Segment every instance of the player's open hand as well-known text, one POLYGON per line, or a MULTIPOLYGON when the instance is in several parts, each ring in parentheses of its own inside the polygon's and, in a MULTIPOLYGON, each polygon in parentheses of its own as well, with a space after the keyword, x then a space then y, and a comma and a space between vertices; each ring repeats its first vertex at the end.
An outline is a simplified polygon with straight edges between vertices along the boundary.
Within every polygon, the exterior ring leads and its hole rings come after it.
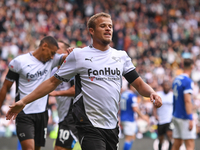
POLYGON ((11 120, 13 118, 14 121, 16 117, 21 110, 22 112, 22 110, 25 106, 25 104, 21 101, 19 101, 13 104, 14 105, 9 106, 10 108, 7 113, 6 116, 6 120, 11 120))
POLYGON ((190 120, 189 123, 189 130, 190 132, 193 128, 193 120, 190 120))
POLYGON ((162 100, 160 96, 155 92, 151 94, 150 97, 150 101, 153 102, 154 106, 157 108, 161 107, 162 105, 162 100))

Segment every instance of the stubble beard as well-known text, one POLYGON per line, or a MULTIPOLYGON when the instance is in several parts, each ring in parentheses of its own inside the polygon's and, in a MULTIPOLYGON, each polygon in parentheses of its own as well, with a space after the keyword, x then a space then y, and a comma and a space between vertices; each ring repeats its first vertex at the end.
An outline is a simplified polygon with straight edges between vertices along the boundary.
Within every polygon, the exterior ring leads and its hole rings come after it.
POLYGON ((169 90, 163 90, 165 94, 168 94, 169 92, 169 90))
POLYGON ((111 40, 102 40, 101 43, 105 46, 109 45, 111 42, 111 40))

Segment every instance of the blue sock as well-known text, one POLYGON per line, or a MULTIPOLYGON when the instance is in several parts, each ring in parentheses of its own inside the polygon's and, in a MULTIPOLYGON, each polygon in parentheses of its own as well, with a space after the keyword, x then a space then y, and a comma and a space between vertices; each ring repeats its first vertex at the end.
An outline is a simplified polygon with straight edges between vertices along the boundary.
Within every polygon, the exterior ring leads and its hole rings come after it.
POLYGON ((17 150, 22 150, 22 148, 19 140, 18 139, 17 146, 17 150))
POLYGON ((129 142, 125 141, 124 145, 124 149, 122 150, 131 150, 131 149, 133 142, 134 141, 129 142))

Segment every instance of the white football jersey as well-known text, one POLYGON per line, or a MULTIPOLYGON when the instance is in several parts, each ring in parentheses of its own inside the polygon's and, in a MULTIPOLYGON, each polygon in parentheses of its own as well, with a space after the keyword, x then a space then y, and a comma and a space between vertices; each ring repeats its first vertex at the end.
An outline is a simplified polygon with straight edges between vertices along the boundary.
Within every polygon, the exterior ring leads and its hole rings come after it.
POLYGON ((173 114, 172 116, 173 110, 173 92, 170 91, 169 93, 165 94, 164 91, 160 91, 156 93, 161 97, 162 101, 162 106, 158 108, 157 109, 157 113, 159 120, 158 119, 158 124, 163 125, 161 124, 170 123, 172 119, 173 114))
MULTIPOLYGON (((62 122, 67 115, 69 111, 70 107, 72 103, 73 97, 63 96, 56 96, 55 99, 56 97, 57 104, 57 108, 59 119, 59 123, 62 122)), ((63 82, 57 86, 58 87, 54 90, 57 91, 63 91, 68 89, 71 88, 72 85, 70 81, 68 82, 63 82)), ((52 71, 52 74, 54 74, 57 70, 59 68, 55 67, 52 71)))
MULTIPOLYGON (((18 56, 9 63, 9 69, 14 72, 20 75, 16 82, 17 90, 16 97, 16 101, 23 98, 24 97, 29 94, 44 81, 50 78, 52 68, 61 64, 62 55, 56 54, 53 59, 49 60, 48 62, 44 63, 40 61, 31 54, 33 53, 29 53, 18 56)), ((43 97, 26 105, 23 110, 25 114, 40 113, 45 111, 47 106, 48 95, 47 95, 43 97)), ((12 77, 7 76, 6 79, 12 81, 13 81, 12 77)))
POLYGON ((66 59, 60 68, 54 76, 59 79, 63 81, 67 81, 75 76, 75 81, 76 95, 74 101, 73 112, 76 117, 77 121, 77 125, 83 126, 86 125, 92 125, 96 127, 107 129, 112 129, 116 127, 118 119, 117 118, 119 99, 120 101, 120 93, 122 82, 122 76, 136 69, 125 51, 119 51, 114 49, 110 47, 108 50, 104 51, 98 50, 91 46, 83 48, 75 48, 66 59))

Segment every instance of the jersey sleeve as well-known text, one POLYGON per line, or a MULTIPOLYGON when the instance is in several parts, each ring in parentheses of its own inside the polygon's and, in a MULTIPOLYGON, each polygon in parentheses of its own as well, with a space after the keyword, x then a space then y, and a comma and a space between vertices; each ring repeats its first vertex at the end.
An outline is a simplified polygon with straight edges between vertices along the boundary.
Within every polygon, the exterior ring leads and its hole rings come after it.
POLYGON ((57 72, 58 68, 56 67, 54 67, 51 72, 51 76, 55 76, 53 75, 57 72))
POLYGON ((17 81, 19 77, 19 74, 15 72, 14 72, 11 70, 9 70, 6 76, 6 79, 12 82, 17 81))
POLYGON ((137 97, 135 96, 132 97, 132 102, 131 106, 133 107, 137 107, 138 106, 137 101, 137 97))
POLYGON ((190 80, 188 80, 185 85, 185 88, 183 92, 185 94, 189 93, 192 94, 193 93, 193 89, 194 83, 190 80))
POLYGON ((125 53, 124 60, 123 71, 123 75, 124 75, 135 69, 135 67, 132 62, 130 57, 128 56, 126 52, 123 53, 125 53))
POLYGON ((21 69, 21 66, 20 59, 21 58, 17 57, 11 61, 8 66, 10 68, 8 69, 16 73, 20 73, 21 69))
POLYGON ((53 61, 52 68, 53 68, 62 64, 62 60, 63 54, 55 54, 54 59, 53 57, 53 61))
POLYGON ((76 75, 76 61, 75 56, 73 50, 70 54, 65 60, 61 66, 58 70, 54 75, 56 78, 62 81, 67 82, 73 77, 76 75))
POLYGON ((123 68, 123 75, 128 82, 131 83, 137 78, 139 77, 138 73, 136 72, 135 67, 132 62, 130 57, 128 56, 126 52, 125 51, 125 55, 124 59, 125 57, 125 62, 123 68))

